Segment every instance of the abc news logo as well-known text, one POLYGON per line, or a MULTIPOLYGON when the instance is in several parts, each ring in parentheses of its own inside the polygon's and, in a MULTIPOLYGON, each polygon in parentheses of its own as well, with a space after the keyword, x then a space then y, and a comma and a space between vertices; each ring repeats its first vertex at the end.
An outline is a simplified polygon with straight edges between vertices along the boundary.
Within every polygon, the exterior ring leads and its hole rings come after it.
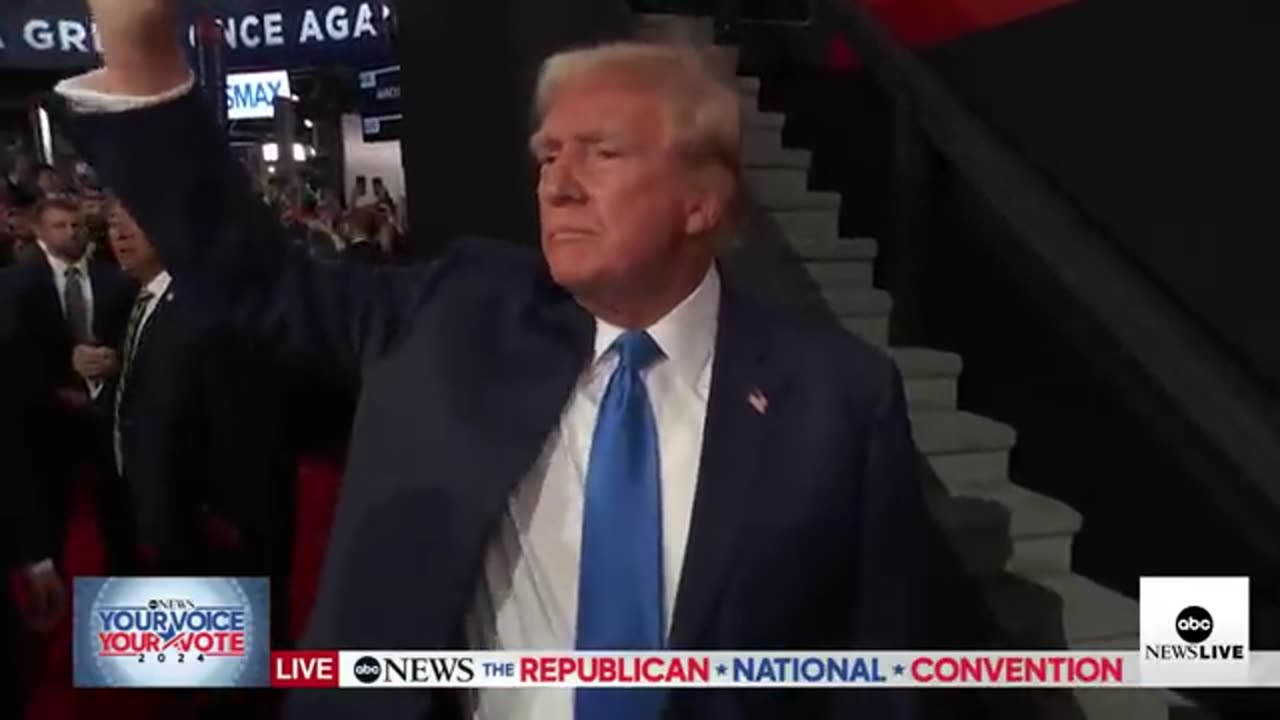
POLYGON ((1215 625, 1213 617, 1205 608, 1193 605, 1185 608, 1177 614, 1174 624, 1176 633, 1186 644, 1148 644, 1145 648, 1145 658, 1151 660, 1245 660, 1243 645, 1204 644, 1212 635, 1215 625))
POLYGON ((440 686, 447 686, 452 684, 465 685, 472 682, 475 677, 474 661, 470 658, 376 658, 372 656, 364 656, 357 660, 353 668, 356 679, 365 684, 373 684, 381 681, 385 684, 408 685, 418 684, 440 686))

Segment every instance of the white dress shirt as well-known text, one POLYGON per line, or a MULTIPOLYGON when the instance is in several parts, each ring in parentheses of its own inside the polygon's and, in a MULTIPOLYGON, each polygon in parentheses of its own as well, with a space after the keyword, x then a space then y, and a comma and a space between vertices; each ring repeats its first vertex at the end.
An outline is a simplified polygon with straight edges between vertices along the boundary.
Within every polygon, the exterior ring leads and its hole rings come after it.
MULTIPOLYGON (((590 448, 601 399, 618 359, 609 347, 624 330, 597 319, 594 361, 578 382, 536 465, 515 490, 486 557, 484 574, 467 625, 471 646, 483 650, 562 650, 574 648, 583 503, 590 448)), ((662 523, 664 615, 669 632, 691 519, 711 380, 720 295, 720 279, 713 268, 690 297, 647 330, 665 356, 642 374, 652 407, 658 434, 662 523)), ((572 720, 572 691, 558 688, 484 689, 473 699, 474 717, 489 720, 572 720)))
POLYGON ((138 337, 141 337, 152 316, 161 302, 165 300, 172 281, 170 274, 162 269, 142 290, 148 292, 151 296, 145 309, 137 331, 138 337))
POLYGON ((78 281, 85 301, 86 315, 86 322, 89 328, 93 328, 94 312, 94 299, 87 258, 83 257, 74 263, 69 263, 53 254, 43 240, 38 240, 38 244, 45 256, 52 270, 53 278, 64 320, 67 316, 66 297, 66 291, 68 283, 67 272, 70 268, 75 267, 79 273, 78 281))

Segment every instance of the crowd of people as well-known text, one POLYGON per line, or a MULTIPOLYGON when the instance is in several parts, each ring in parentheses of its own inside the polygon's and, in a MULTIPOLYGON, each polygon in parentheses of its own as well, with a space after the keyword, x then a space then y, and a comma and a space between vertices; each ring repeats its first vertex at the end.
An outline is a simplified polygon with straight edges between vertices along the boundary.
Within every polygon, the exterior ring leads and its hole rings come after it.
MULTIPOLYGON (((288 646, 299 621, 291 617, 290 576, 293 549, 297 546, 294 492, 300 464, 317 459, 331 464, 335 482, 350 422, 354 388, 328 377, 304 356, 262 347, 221 311, 217 296, 173 280, 148 236, 120 200, 96 183, 91 171, 67 173, 18 157, 0 192, 0 410, 0 472, 9 500, 0 522, 4 559, 16 579, 14 593, 0 592, 0 661, 26 670, 0 674, 0 717, 19 717, 33 669, 32 650, 68 621, 70 578, 64 566, 76 502, 91 497, 93 526, 106 558, 99 570, 108 575, 251 575, 272 577, 273 645, 288 646)), ((328 263, 400 263, 405 257, 396 203, 377 178, 371 194, 361 181, 346 201, 301 189, 286 193, 271 185, 264 197, 301 251, 328 263)))
MULTIPOLYGON (((322 187, 318 188, 300 183, 291 185, 273 177, 262 183, 261 193, 263 200, 275 209, 294 240, 317 259, 356 259, 369 262, 399 264, 408 260, 408 249, 405 244, 406 222, 404 210, 380 177, 358 176, 350 193, 346 197, 322 187)), ((9 161, 9 170, 0 186, 0 268, 40 256, 34 212, 41 198, 62 197, 76 201, 90 257, 102 257, 112 262, 108 238, 105 194, 88 166, 78 162, 72 172, 62 172, 51 165, 35 162, 28 153, 17 152, 9 161)))

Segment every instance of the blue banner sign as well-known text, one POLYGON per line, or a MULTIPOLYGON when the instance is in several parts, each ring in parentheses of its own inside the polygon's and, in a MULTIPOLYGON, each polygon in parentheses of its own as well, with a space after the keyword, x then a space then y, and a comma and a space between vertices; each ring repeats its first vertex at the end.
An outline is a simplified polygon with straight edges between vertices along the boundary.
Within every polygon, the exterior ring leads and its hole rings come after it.
MULTIPOLYGON (((391 32, 394 17, 390 1, 342 2, 315 0, 185 0, 186 17, 194 20, 198 7, 213 13, 223 28, 227 67, 293 67, 334 63, 361 65, 387 61, 392 55, 391 32)), ((51 69, 91 67, 97 63, 99 41, 84 0, 5 0, 0 3, 0 67, 51 69)), ((189 22, 185 38, 194 49, 195 29, 189 22)))

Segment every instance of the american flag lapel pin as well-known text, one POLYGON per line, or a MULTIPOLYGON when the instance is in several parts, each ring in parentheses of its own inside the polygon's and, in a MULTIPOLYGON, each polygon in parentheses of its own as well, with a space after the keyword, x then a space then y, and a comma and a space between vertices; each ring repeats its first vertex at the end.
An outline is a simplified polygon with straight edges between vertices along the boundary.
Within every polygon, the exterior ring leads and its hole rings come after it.
POLYGON ((747 401, 758 414, 763 415, 766 413, 768 406, 768 399, 760 389, 756 388, 751 391, 748 396, 747 401))

